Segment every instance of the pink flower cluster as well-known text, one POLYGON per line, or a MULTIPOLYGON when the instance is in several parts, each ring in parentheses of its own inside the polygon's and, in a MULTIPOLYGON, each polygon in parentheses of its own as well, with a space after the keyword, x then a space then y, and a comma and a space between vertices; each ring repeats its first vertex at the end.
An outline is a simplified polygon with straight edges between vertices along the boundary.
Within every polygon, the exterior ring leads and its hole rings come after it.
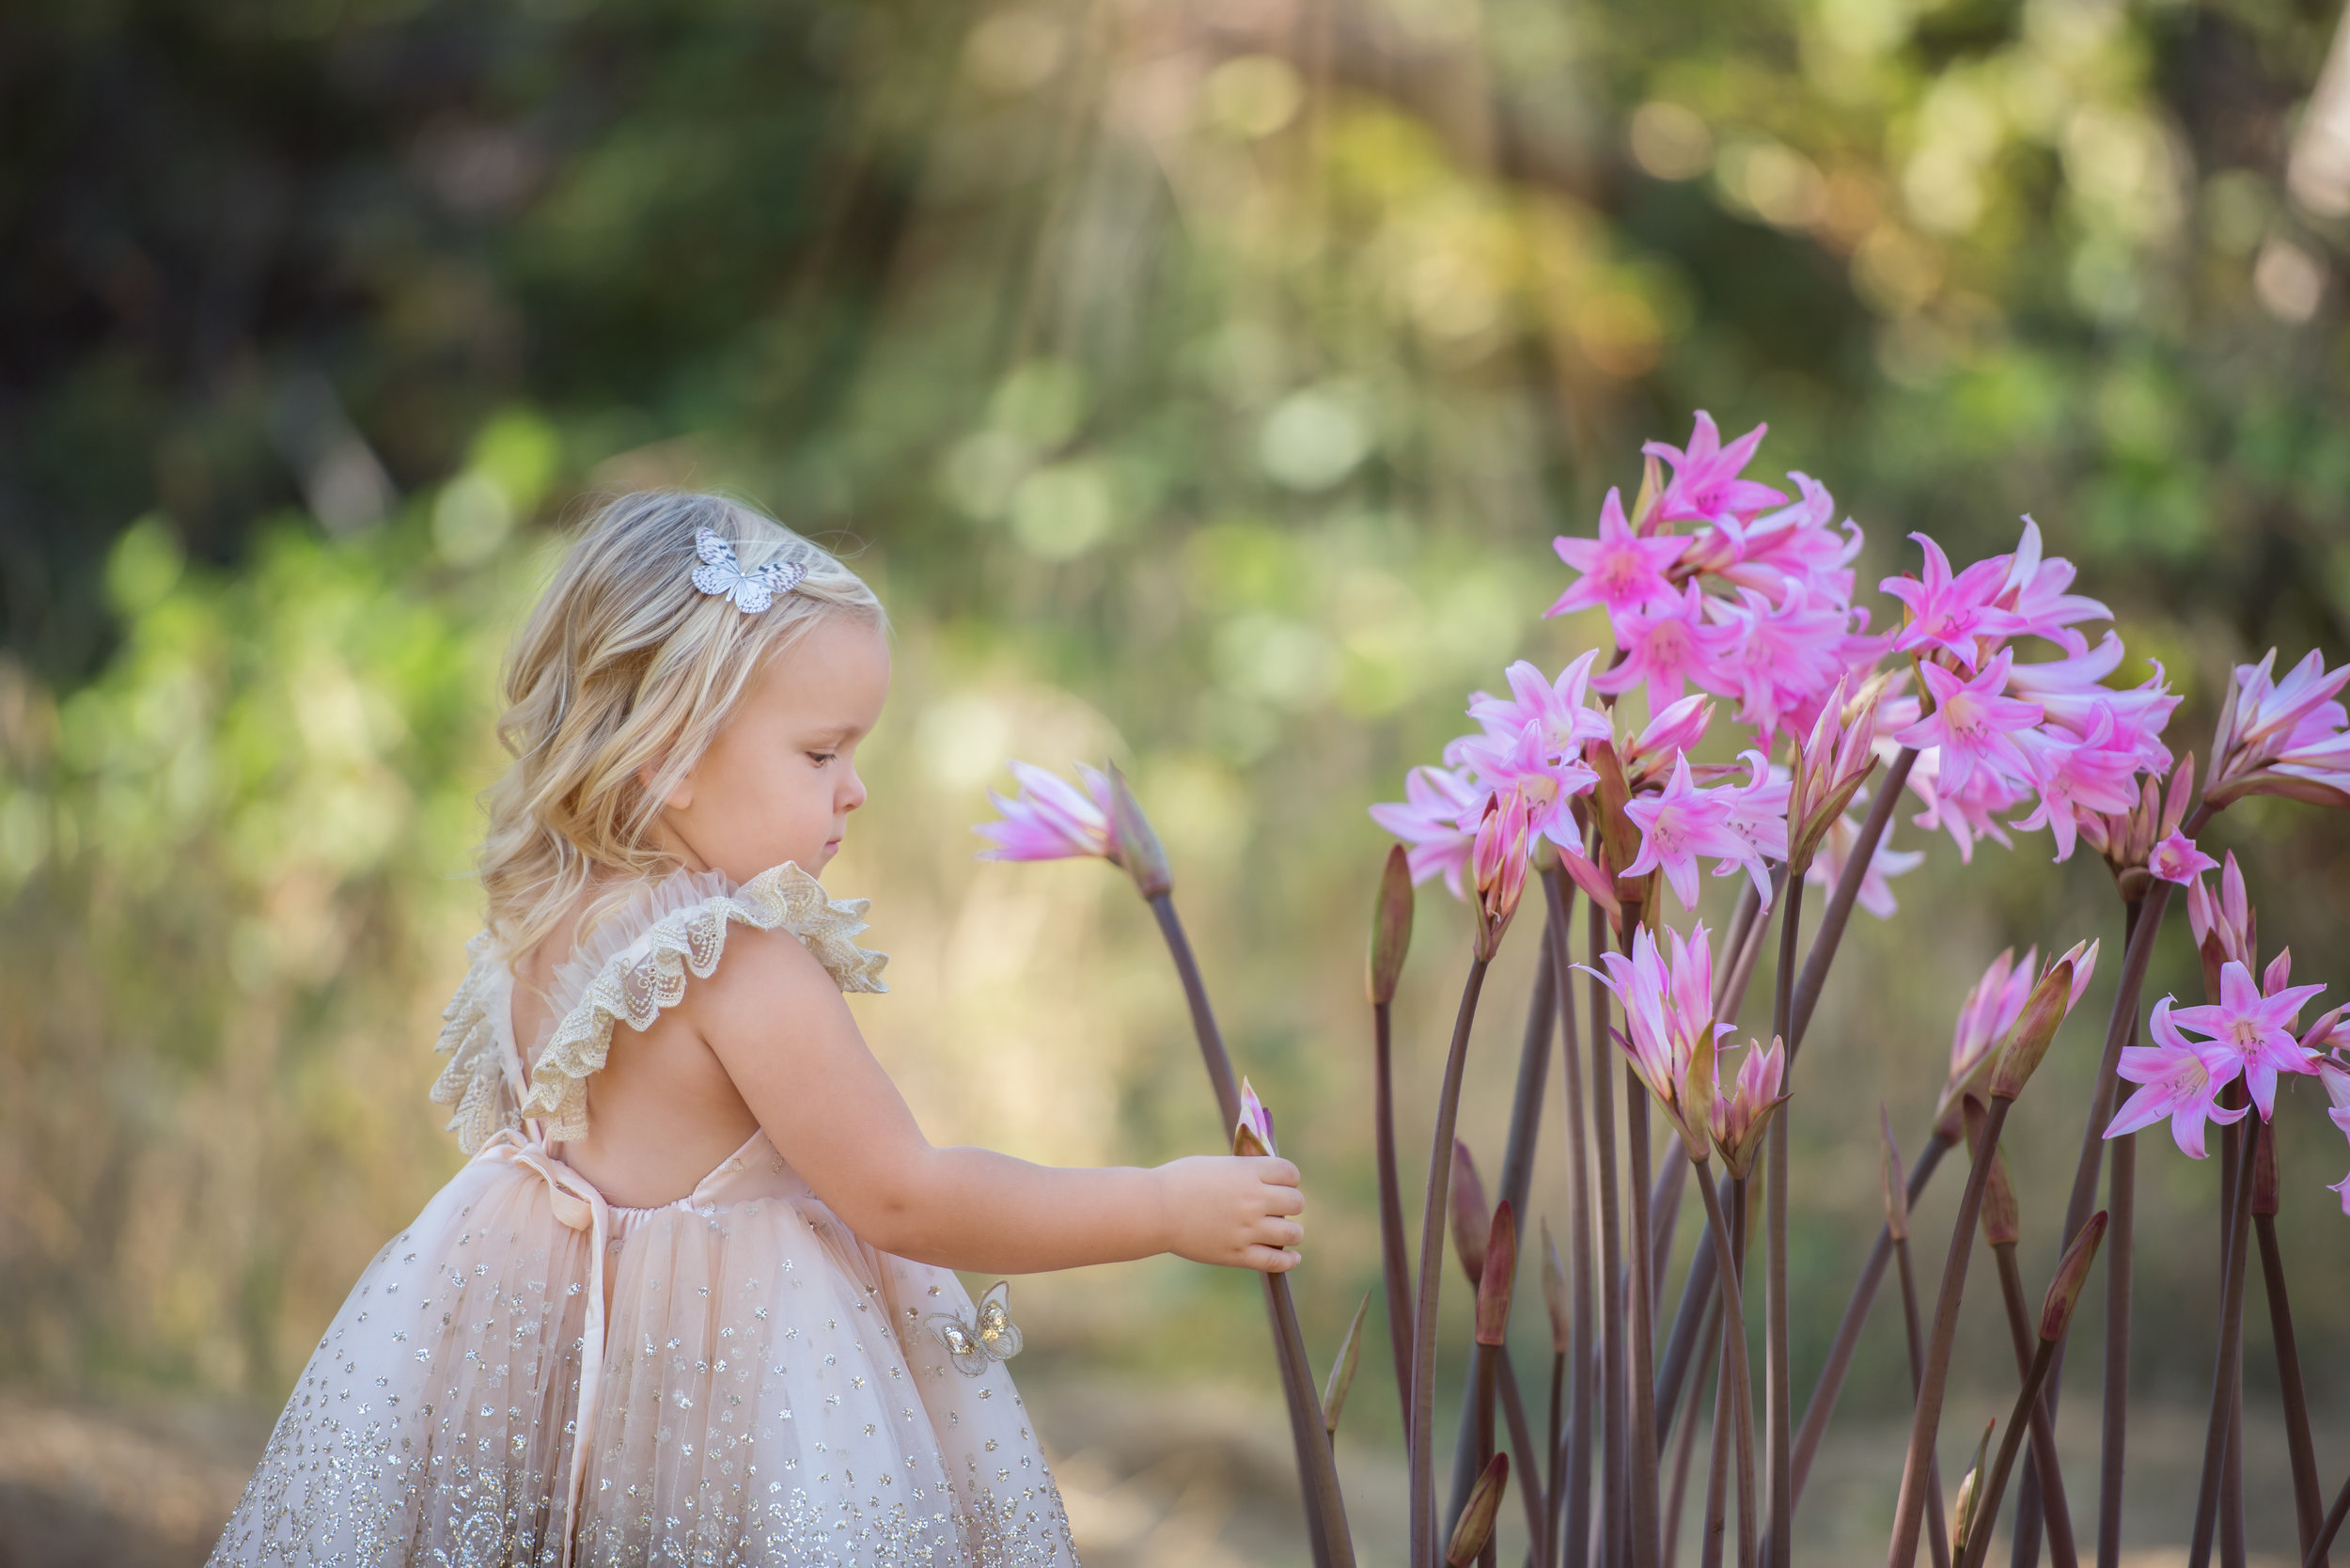
MULTIPOLYGON (((1924 557, 1923 576, 1888 578, 1880 586, 1905 604, 1908 616, 1890 639, 1891 651, 1914 658, 1925 692, 1889 700, 1880 719, 1898 744, 1919 750, 1908 782, 1927 808, 1918 824, 1948 830, 1966 860, 1979 837, 2007 845, 2007 827, 2050 830, 2060 862, 2070 857, 2084 828, 2138 804, 2141 775, 2165 775, 2173 760, 2161 734, 2178 702, 2159 670, 2135 689, 2116 690, 2102 683, 2123 660, 2123 641, 2109 630, 2093 650, 2076 628, 2081 621, 2110 617, 2104 604, 2068 591, 2076 572, 2069 561, 2044 556, 2037 525, 2028 518, 2017 549, 1956 572, 1933 540, 1917 534, 1924 557), (2064 651, 2057 659, 2019 664, 2010 641, 2020 636, 2038 636, 2064 651), (2029 805, 2029 813, 2011 822, 2001 816, 2029 805)), ((2194 852, 2183 839, 2173 855, 2194 852)))
POLYGON ((1790 474, 1799 498, 1740 476, 1765 433, 1762 425, 1724 447, 1712 417, 1700 411, 1685 448, 1649 442, 1643 452, 1671 464, 1672 474, 1643 516, 1628 520, 1613 489, 1603 503, 1597 539, 1559 538, 1553 548, 1582 577, 1551 606, 1550 616, 1590 607, 1606 611, 1620 660, 1590 683, 1611 697, 1645 685, 1653 713, 1682 698, 1688 685, 1738 703, 1737 721, 1752 727, 1765 750, 1778 732, 1807 730, 1839 678, 1875 664, 1884 643, 1863 635, 1868 616, 1851 604, 1860 530, 1848 520, 1837 527, 1830 493, 1805 475, 1790 474))
MULTIPOLYGON (((2296 1035, 2300 1012, 2326 986, 2291 984, 2291 949, 2280 950, 2256 980, 2256 921, 2235 857, 2229 854, 2217 895, 2199 877, 2188 884, 2187 903, 2191 933, 2204 955, 2209 1004, 2179 1009, 2168 995, 2154 1005, 2148 1021, 2153 1044, 2124 1048, 2118 1067, 2121 1077, 2140 1087, 2118 1110, 2104 1136, 2118 1137, 2168 1118, 2177 1147, 2191 1158, 2204 1158, 2206 1123, 2232 1124, 2255 1108, 2265 1121, 2273 1117, 2280 1075, 2320 1075, 2334 1107, 2329 1114, 2337 1126, 2350 1135, 2350 1073, 2326 1056, 2350 1046, 2350 1021, 2338 1007, 2296 1035), (2222 1105, 2221 1092, 2241 1078, 2249 1105, 2222 1105)), ((2350 1177, 2335 1186, 2350 1214, 2350 1177)))

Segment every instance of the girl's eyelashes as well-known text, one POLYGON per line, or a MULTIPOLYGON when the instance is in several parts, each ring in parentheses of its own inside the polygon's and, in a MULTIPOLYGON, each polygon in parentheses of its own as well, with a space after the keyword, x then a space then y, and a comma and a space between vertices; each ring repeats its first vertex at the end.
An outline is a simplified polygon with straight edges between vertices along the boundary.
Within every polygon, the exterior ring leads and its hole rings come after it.
POLYGON ((813 751, 807 754, 816 765, 821 766, 827 764, 833 760, 837 760, 838 753, 833 751, 813 751))

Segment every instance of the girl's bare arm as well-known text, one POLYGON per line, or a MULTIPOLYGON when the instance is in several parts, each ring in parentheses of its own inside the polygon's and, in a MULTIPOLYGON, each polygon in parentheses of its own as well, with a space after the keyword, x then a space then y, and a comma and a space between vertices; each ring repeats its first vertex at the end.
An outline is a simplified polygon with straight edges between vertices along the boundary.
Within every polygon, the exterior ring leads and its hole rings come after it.
POLYGON ((1295 1265, 1303 1201, 1296 1167, 1278 1157, 1194 1156, 1153 1168, 1046 1168, 985 1149, 931 1146, 898 1090, 866 1045, 842 997, 815 957, 789 933, 739 930, 729 936, 727 964, 688 996, 696 1026, 770 1137, 826 1203, 869 1243, 902 1257, 978 1273, 1038 1272, 1171 1252, 1199 1262, 1277 1271, 1295 1265))

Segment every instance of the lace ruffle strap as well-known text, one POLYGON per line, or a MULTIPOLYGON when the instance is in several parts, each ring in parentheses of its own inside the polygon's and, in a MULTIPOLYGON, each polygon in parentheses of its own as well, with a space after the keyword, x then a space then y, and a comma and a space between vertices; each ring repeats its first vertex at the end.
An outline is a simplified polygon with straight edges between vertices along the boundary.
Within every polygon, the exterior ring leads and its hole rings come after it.
POLYGON ((486 931, 468 942, 469 971, 447 1005, 436 1050, 449 1058, 431 1090, 431 1103, 454 1108, 446 1129, 457 1133, 461 1148, 469 1155, 478 1152, 502 1128, 519 1127, 521 1119, 503 1058, 494 1009, 503 994, 501 964, 486 931))
POLYGON ((843 992, 885 993, 880 975, 887 955, 857 947, 853 938, 867 928, 868 900, 829 900, 815 877, 788 861, 729 892, 718 892, 658 917, 644 933, 603 962, 538 1055, 519 1113, 544 1119, 547 1140, 578 1139, 587 1132, 586 1079, 604 1065, 616 1024, 642 1029, 683 998, 687 973, 705 979, 716 969, 731 923, 791 932, 812 952, 843 992))

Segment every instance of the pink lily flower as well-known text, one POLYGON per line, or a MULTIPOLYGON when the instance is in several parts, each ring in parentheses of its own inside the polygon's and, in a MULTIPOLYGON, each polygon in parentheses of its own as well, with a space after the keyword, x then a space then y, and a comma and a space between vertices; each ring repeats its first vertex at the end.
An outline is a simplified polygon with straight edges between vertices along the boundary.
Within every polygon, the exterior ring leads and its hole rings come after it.
MULTIPOLYGON (((1909 776, 1908 787, 1927 807, 1912 820, 1919 827, 1947 831, 1959 850, 1963 864, 1970 864, 1975 840, 1985 838, 2004 848, 2013 848, 2000 815, 2026 803, 2029 792, 1988 769, 1976 769, 1961 791, 1946 791, 1941 778, 1942 755, 1937 749, 1920 752, 1909 776)), ((1880 757, 1887 757, 1900 749, 1898 741, 1879 740, 1880 757)))
POLYGON ((1571 801, 1595 788, 1599 776, 1581 760, 1580 745, 1562 754, 1552 749, 1552 738, 1539 718, 1526 723, 1512 736, 1492 735, 1464 738, 1456 754, 1469 765, 1480 783, 1489 789, 1514 792, 1524 805, 1528 833, 1549 839, 1566 854, 1581 855, 1582 835, 1574 819, 1571 801))
POLYGON ((2229 1066, 2221 1081, 2232 1079, 2240 1067, 2248 1091, 2264 1121, 2272 1119, 2278 1074, 2310 1074, 2316 1069, 2292 1030, 2306 1002, 2326 989, 2324 985, 2289 986, 2290 950, 2286 949, 2269 967, 2262 984, 2256 984, 2246 964, 2231 960, 2221 969, 2220 1001, 2217 1004, 2179 1010, 2174 1016, 2179 1027, 2205 1035, 2223 1050, 2229 1066))
POLYGON ((1700 1043, 1713 1044, 1732 1027, 1712 1021, 1713 971, 1708 933, 1700 923, 1685 943, 1678 932, 1671 932, 1671 959, 1668 966, 1646 927, 1636 928, 1631 957, 1610 951, 1601 955, 1606 973, 1576 964, 1614 993, 1624 1009, 1626 1027, 1615 1036, 1637 1075, 1686 1136, 1693 1132, 1700 1141, 1710 1137, 1710 1124, 1695 1124, 1689 1114, 1707 1095, 1691 1096, 1691 1068, 1700 1043))
POLYGON ((1779 599, 1791 585, 1802 583, 1814 597, 1841 605, 1850 604, 1855 578, 1849 565, 1861 547, 1860 530, 1847 518, 1841 534, 1831 525, 1835 502, 1825 488, 1798 471, 1788 476, 1799 487, 1800 499, 1779 510, 1742 523, 1732 519, 1720 519, 1692 552, 1692 562, 1739 587, 1755 588, 1779 599))
POLYGON ((2060 964, 2072 964, 2071 983, 2066 1001, 2066 1012, 2077 1005, 2094 974, 2101 944, 2081 942, 2036 970, 2037 948, 2029 949, 2020 964, 2011 964, 2013 949, 2003 950, 1983 974, 1962 1005, 1953 1031, 1950 1071, 1944 1092, 1945 1103, 1966 1089, 2016 1024, 2036 987, 2060 964))
POLYGON ((1628 776, 1637 777, 1649 770, 1645 765, 1653 761, 1661 768, 1662 759, 1693 748, 1710 726, 1716 708, 1704 694, 1692 694, 1660 711, 1623 751, 1622 761, 1628 776))
POLYGON ((2082 620, 2113 619, 2110 609, 2100 602, 2067 592, 2077 573, 2070 562, 2060 557, 2043 557, 2041 537, 2035 522, 2027 514, 2021 538, 1999 598, 2011 610, 2017 622, 2014 635, 2034 635, 2078 651, 2086 640, 2070 627, 2082 620))
MULTIPOLYGON (((2350 1072, 2330 1060, 2319 1064, 2319 1073, 2330 1103, 2327 1116, 2339 1131, 2350 1136, 2350 1072)), ((2344 1215, 2350 1215, 2350 1175, 2346 1175, 2342 1182, 2328 1184, 2329 1189, 2341 1195, 2344 1215)))
POLYGON ((1938 649, 1949 652, 1970 672, 1978 667, 1978 637, 2000 638, 2015 634, 2021 623, 2012 612, 1994 607, 1994 600, 2001 591, 2013 559, 2003 555, 1977 562, 1954 577, 1943 549, 1926 534, 1914 531, 1909 537, 1919 541, 1924 556, 1923 579, 1904 575, 1881 580, 1881 590, 1902 601, 1909 610, 1908 621, 1893 637, 1894 651, 1938 649))
POLYGON ((1480 692, 1473 695, 1467 713, 1494 734, 1514 737, 1528 726, 1538 727, 1542 743, 1553 757, 1579 756, 1586 740, 1610 738, 1613 727, 1607 717, 1590 707, 1585 698, 1597 651, 1593 649, 1570 663, 1554 682, 1543 676, 1538 666, 1525 660, 1513 663, 1505 673, 1512 696, 1506 699, 1480 692))
POLYGON ((1966 681, 1935 664, 1922 665, 1919 670, 1935 702, 1935 712, 1903 730, 1897 737, 1904 745, 1937 751, 1936 789, 1945 795, 1962 791, 1979 766, 2017 783, 2030 777, 2030 764, 2013 734, 2041 723, 2044 711, 2041 705, 2001 696, 2013 656, 2004 649, 1981 673, 1966 681))
POLYGON ((1487 797, 1474 838, 1471 856, 1480 918, 1477 950, 1479 957, 1490 960, 1521 899, 1528 867, 1530 846, 1526 801, 1514 788, 1487 797))
POLYGON ((2004 649, 1982 672, 1966 680, 1935 664, 1922 665, 1919 670, 1936 704, 1934 712, 1898 734, 1902 744, 1922 751, 1932 746, 1938 752, 1937 789, 1945 794, 1960 792, 1979 765, 2018 783, 2030 777, 2030 764, 2013 734, 2041 723, 2044 711, 2041 705, 2001 696, 2013 656, 2004 649))
POLYGON ((2154 844, 2147 868, 2154 877, 2180 886, 2196 886, 2202 872, 2217 869, 2218 863, 2197 848, 2194 842, 2175 829, 2154 844))
MULTIPOLYGON (((1888 879, 1914 870, 1926 860, 1923 852, 1892 850, 1888 837, 1880 840, 1861 881, 1856 899, 1859 906, 1879 919, 1889 919, 1899 909, 1888 879)), ((1849 813, 1838 818, 1819 846, 1805 877, 1806 885, 1827 889, 1838 882, 1859 839, 1860 823, 1849 813)))
POLYGON ((1606 607, 1611 615, 1671 596, 1676 591, 1665 573, 1679 558, 1687 541, 1677 538, 1645 539, 1634 534, 1623 513, 1619 491, 1611 487, 1604 500, 1597 539, 1555 538, 1553 547, 1562 562, 1584 575, 1557 600, 1544 615, 1556 616, 1592 606, 1606 607))
POLYGON ((1804 583, 1791 579, 1777 606, 1763 592, 1748 588, 1739 588, 1740 604, 1723 606, 1729 636, 1718 659, 1696 671, 1697 682, 1722 696, 1740 698, 1739 722, 1755 726, 1759 738, 1767 742, 1803 699, 1833 685, 1841 673, 1841 647, 1847 622, 1846 612, 1835 607, 1811 608, 1804 583))
POLYGON ((1742 869, 1747 872, 1763 907, 1768 907, 1773 897, 1770 865, 1787 860, 1789 850, 1789 803, 1793 783, 1782 770, 1777 776, 1763 753, 1750 749, 1741 754, 1750 770, 1750 780, 1743 789, 1725 786, 1711 792, 1722 802, 1721 823, 1729 837, 1742 847, 1740 854, 1721 859, 1713 874, 1725 877, 1742 869))
POLYGON ((2190 1041, 2180 1032, 2172 1015, 2172 997, 2166 996, 2154 1008, 2148 1025, 2155 1044, 2127 1047, 2122 1052, 2117 1071, 2122 1078, 2142 1086, 2119 1110, 2102 1136, 2108 1138, 2134 1132, 2168 1116, 2176 1146, 2190 1158, 2202 1159, 2206 1154, 2204 1122, 2232 1124, 2246 1116, 2248 1107, 2223 1108, 2217 1104, 2217 1090, 2235 1076, 2238 1065, 2228 1051, 2212 1044, 2190 1041))
POLYGON ((2095 648, 2082 650, 2064 658, 2012 666, 2009 683, 2012 690, 2036 698, 2060 693, 2105 693, 2104 680, 2119 667, 2126 652, 2120 635, 2108 630, 2095 648))
POLYGON ((1624 806, 1625 815, 1640 829, 1642 837, 1638 856, 1620 873, 1629 879, 1661 869, 1684 911, 1694 911, 1699 900, 1697 856, 1743 861, 1747 848, 1727 826, 1728 803, 1693 786, 1686 755, 1677 756, 1672 776, 1661 796, 1635 798, 1624 806))
MULTIPOLYGON (((2280 682, 2272 682, 2270 673, 2277 653, 2273 648, 2258 665, 2237 667, 2238 693, 2232 739, 2237 745, 2251 746, 2280 733, 2291 734, 2309 717, 2321 714, 2350 679, 2350 664, 2326 672, 2321 653, 2313 650, 2280 682)), ((2339 704, 2326 728, 2339 730, 2343 724, 2339 704)))
POLYGON ((1369 812, 1374 822, 1407 846, 1407 862, 1415 886, 1440 872, 1454 897, 1463 897, 1462 874, 1469 863, 1476 829, 1462 823, 1471 821, 1485 792, 1462 772, 1422 764, 1405 775, 1406 802, 1373 805, 1369 812))
POLYGON ((1776 1037, 1767 1050, 1755 1041, 1747 1042, 1731 1093, 1713 1098, 1710 1121, 1714 1142, 1733 1176, 1744 1177, 1749 1170, 1773 1111, 1784 1101, 1785 1053, 1782 1043, 1776 1037))
POLYGON ((2117 727, 2109 710, 2100 708, 2086 736, 2077 737, 2048 728, 2024 729, 2014 737, 2039 792, 2034 811, 2012 825, 2026 831, 2047 826, 2055 841, 2057 862, 2068 860, 2076 847, 2078 823, 2090 817, 2129 811, 2138 802, 2136 780, 2138 763, 2135 751, 2112 747, 2117 727))
POLYGON ((1960 1084, 1969 1078, 2015 1023, 2036 981, 2037 947, 2028 949, 2020 964, 2014 962, 2013 948, 2004 949, 1993 961, 1962 1003, 1953 1029, 1948 1083, 1960 1084))
POLYGON ((1725 447, 1721 446, 1717 426, 1705 411, 1696 413, 1692 434, 1685 449, 1653 441, 1643 444, 1642 454, 1659 458, 1673 465, 1673 477, 1661 493, 1653 514, 1655 522, 1710 521, 1750 514, 1786 502, 1784 494, 1766 485, 1738 478, 1768 429, 1761 424, 1725 447))
POLYGON ((1089 766, 1076 765, 1086 787, 1083 792, 1055 775, 1026 762, 1014 760, 1008 765, 1021 785, 1017 797, 1008 798, 991 789, 990 795, 1000 820, 976 824, 974 830, 995 847, 979 852, 979 858, 1018 861, 1089 856, 1114 858, 1110 839, 1111 789, 1106 776, 1089 766))
POLYGON ((1728 628, 1712 624, 1707 618, 1709 601, 1694 581, 1653 610, 1622 609, 1611 612, 1611 626, 1624 658, 1617 666, 1591 678, 1593 688, 1615 696, 1645 683, 1653 708, 1680 699, 1690 678, 1708 690, 1721 690, 1724 682, 1714 667, 1735 635, 1728 628))

